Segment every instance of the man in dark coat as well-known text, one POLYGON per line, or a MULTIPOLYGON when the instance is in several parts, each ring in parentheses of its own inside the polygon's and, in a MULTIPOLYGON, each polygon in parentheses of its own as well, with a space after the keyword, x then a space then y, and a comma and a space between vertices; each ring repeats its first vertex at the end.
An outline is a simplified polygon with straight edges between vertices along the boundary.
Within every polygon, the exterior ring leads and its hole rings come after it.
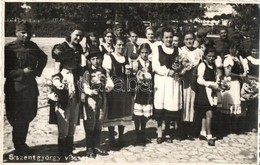
POLYGON ((38 97, 39 93, 37 83, 35 79, 36 76, 40 76, 47 62, 47 56, 34 42, 30 41, 31 37, 31 24, 26 21, 22 21, 17 23, 16 28, 16 32, 17 40, 7 44, 5 47, 5 66, 4 75, 6 79, 4 91, 5 95, 6 114, 9 122, 13 128, 12 134, 12 138, 14 145, 16 155, 25 155, 29 153, 29 148, 26 142, 27 132, 28 134, 29 123, 33 120, 36 115, 37 111, 37 107, 38 97))
POLYGON ((133 60, 136 60, 138 57, 139 56, 138 51, 139 45, 137 44, 138 36, 136 31, 135 30, 131 30, 129 33, 130 35, 130 39, 128 43, 127 41, 125 46, 126 48, 124 54, 126 56, 133 60))
POLYGON ((219 56, 223 59, 225 55, 229 54, 229 50, 231 42, 230 41, 228 38, 228 30, 225 28, 221 28, 223 29, 220 29, 219 33, 220 37, 219 39, 215 41, 216 49, 219 56))

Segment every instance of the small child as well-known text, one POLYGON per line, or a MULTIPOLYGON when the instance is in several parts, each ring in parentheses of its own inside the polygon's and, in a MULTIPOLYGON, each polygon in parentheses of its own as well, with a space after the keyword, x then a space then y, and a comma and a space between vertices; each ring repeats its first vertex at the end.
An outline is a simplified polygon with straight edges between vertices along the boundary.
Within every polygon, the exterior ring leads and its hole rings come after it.
POLYGON ((87 149, 86 154, 88 157, 95 158, 96 156, 96 150, 98 150, 101 155, 107 155, 107 152, 97 148, 100 144, 101 134, 101 128, 102 120, 104 116, 104 112, 105 92, 111 91, 112 87, 111 83, 107 83, 111 80, 106 75, 106 71, 101 67, 102 61, 102 55, 98 47, 91 47, 88 54, 87 58, 90 62, 90 66, 85 72, 82 79, 81 88, 82 92, 86 93, 85 102, 84 117, 84 127, 86 135, 86 145, 87 149))
POLYGON ((146 136, 145 133, 146 124, 149 118, 152 114, 153 104, 153 95, 152 88, 153 90, 152 81, 152 69, 151 60, 150 62, 147 55, 151 54, 151 49, 148 43, 143 43, 140 47, 139 51, 140 57, 137 61, 138 66, 137 68, 137 72, 136 76, 138 85, 137 88, 134 107, 134 119, 136 135, 137 136, 136 141, 136 145, 144 145, 151 142, 146 136), (140 131, 140 127, 141 125, 141 129, 140 131))
POLYGON ((208 140, 208 145, 213 146, 215 145, 214 140, 212 136, 211 129, 211 123, 213 115, 213 110, 216 109, 217 101, 217 97, 216 93, 218 88, 218 85, 216 81, 216 74, 217 72, 216 67, 214 62, 216 58, 216 49, 213 47, 206 47, 204 54, 204 58, 203 62, 200 63, 198 67, 198 74, 197 83, 198 83, 195 100, 195 111, 198 121, 201 122, 201 129, 199 138, 202 140, 208 140))

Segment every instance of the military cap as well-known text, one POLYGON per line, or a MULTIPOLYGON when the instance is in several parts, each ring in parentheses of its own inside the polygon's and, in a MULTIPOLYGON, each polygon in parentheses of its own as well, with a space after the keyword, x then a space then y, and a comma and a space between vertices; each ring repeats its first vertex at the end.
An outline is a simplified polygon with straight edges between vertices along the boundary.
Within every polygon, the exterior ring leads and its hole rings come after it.
POLYGON ((17 33, 19 31, 30 31, 32 27, 32 26, 29 22, 25 21, 19 21, 16 25, 16 29, 17 33))

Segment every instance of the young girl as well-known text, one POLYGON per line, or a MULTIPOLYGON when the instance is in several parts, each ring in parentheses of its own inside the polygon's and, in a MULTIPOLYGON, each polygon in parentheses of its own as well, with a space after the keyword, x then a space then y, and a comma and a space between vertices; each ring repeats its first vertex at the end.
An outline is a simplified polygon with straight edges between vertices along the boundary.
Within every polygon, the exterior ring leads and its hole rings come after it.
POLYGON ((217 103, 217 99, 216 92, 218 85, 216 82, 216 67, 214 62, 216 58, 216 49, 213 47, 206 47, 205 51, 204 56, 205 59, 199 64, 198 69, 198 76, 197 81, 198 85, 197 85, 195 101, 194 105, 195 109, 195 113, 199 122, 201 122, 201 129, 199 138, 202 140, 208 140, 208 145, 213 146, 215 145, 212 137, 211 128, 211 121, 213 114, 212 110, 213 111, 216 107, 217 103))
POLYGON ((149 61, 148 56, 151 52, 151 49, 148 43, 145 43, 140 46, 139 53, 140 57, 142 57, 137 60, 138 66, 137 76, 136 74, 138 84, 137 89, 134 106, 134 119, 136 135, 137 136, 136 141, 137 146, 138 144, 145 145, 145 144, 150 142, 150 140, 145 136, 145 132, 146 124, 148 120, 152 113, 153 104, 152 85, 152 68, 151 61, 149 61), (141 125, 141 129, 140 131, 140 127, 141 125))

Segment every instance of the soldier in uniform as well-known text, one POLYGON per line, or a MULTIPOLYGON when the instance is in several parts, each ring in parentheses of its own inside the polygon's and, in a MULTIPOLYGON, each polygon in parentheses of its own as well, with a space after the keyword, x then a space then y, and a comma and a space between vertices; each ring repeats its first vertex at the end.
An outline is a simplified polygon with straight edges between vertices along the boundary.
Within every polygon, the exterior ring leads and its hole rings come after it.
POLYGON ((4 75, 6 79, 4 93, 5 91, 5 98, 6 112, 7 118, 12 127, 13 127, 12 136, 16 155, 25 155, 29 153, 29 147, 26 143, 26 138, 30 122, 33 120, 37 113, 37 107, 38 97, 39 93, 37 83, 35 79, 36 76, 40 76, 47 62, 47 55, 38 47, 36 43, 30 41, 31 37, 31 24, 26 21, 22 21, 17 23, 16 28, 16 32, 17 40, 10 43, 5 46, 5 68, 4 75))

